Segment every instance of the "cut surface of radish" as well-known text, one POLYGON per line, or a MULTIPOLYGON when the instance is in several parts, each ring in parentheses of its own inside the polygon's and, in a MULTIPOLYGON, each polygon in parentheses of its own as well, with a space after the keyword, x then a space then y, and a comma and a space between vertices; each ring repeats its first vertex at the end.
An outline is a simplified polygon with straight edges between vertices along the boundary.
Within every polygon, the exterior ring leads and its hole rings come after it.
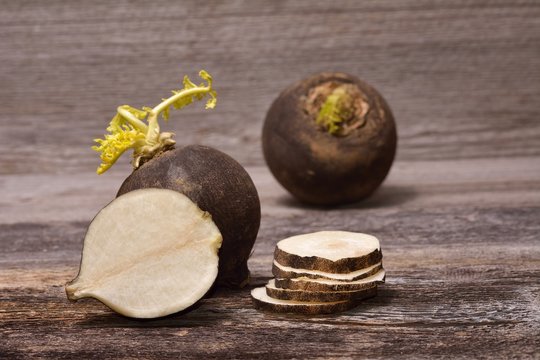
POLYGON ((314 291, 292 290, 275 287, 275 280, 271 279, 266 286, 267 295, 273 298, 283 300, 290 300, 306 302, 324 302, 347 301, 356 300, 358 301, 376 296, 377 292, 377 286, 373 285, 372 287, 357 291, 314 291))
POLYGON ((381 261, 382 256, 378 239, 372 235, 342 231, 323 231, 299 235, 287 238, 277 243, 274 255, 275 260, 282 265, 298 269, 315 270, 333 273, 348 273, 356 271, 372 266, 381 261))
POLYGON ((79 275, 65 287, 69 300, 75 300, 87 297, 95 298, 122 315, 138 318, 151 318, 164 316, 186 309, 203 297, 213 284, 218 272, 218 253, 222 240, 221 234, 208 213, 203 211, 187 197, 175 191, 160 189, 145 189, 130 192, 117 198, 99 212, 90 225, 85 237, 79 275))
POLYGON ((320 291, 353 291, 366 289, 378 284, 384 283, 386 274, 384 268, 375 274, 366 278, 349 282, 325 279, 311 279, 306 277, 296 278, 275 278, 275 287, 293 290, 320 291))
POLYGON ((317 302, 308 302, 276 299, 269 296, 268 295, 265 287, 260 287, 252 290, 251 293, 255 306, 262 309, 275 312, 288 313, 295 313, 316 315, 317 314, 325 314, 348 310, 356 306, 358 302, 354 301, 317 302))
POLYGON ((344 274, 334 273, 330 273, 316 270, 298 269, 281 265, 277 261, 273 261, 273 275, 277 278, 293 278, 304 277, 316 279, 320 278, 341 281, 353 281, 368 277, 377 273, 382 267, 382 262, 380 262, 367 268, 349 273, 344 274))

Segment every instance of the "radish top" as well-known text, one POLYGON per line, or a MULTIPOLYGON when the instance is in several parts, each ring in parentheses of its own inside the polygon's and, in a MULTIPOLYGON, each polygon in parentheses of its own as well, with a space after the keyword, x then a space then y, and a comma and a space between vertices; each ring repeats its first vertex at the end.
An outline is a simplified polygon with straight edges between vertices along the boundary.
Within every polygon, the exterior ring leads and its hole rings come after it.
POLYGON ((314 119, 316 124, 322 130, 327 132, 332 135, 342 137, 348 135, 365 124, 366 120, 366 115, 369 110, 369 105, 365 96, 356 85, 348 83, 341 83, 330 81, 321 84, 311 89, 305 99, 305 109, 314 119))
POLYGON ((216 104, 216 93, 212 86, 212 77, 207 71, 201 70, 198 75, 207 83, 197 85, 190 80, 186 74, 183 80, 183 89, 172 91, 173 95, 168 98, 162 99, 161 103, 154 107, 143 107, 139 109, 126 105, 119 106, 115 115, 107 128, 108 133, 101 139, 94 139, 99 144, 91 148, 100 153, 101 163, 97 170, 97 174, 101 174, 108 170, 127 149, 134 149, 132 162, 133 168, 138 168, 143 162, 172 147, 176 143, 172 138, 175 134, 168 132, 160 132, 158 118, 160 114, 165 121, 169 120, 170 107, 172 106, 176 109, 180 109, 197 100, 201 100, 208 96, 205 109, 213 109, 216 104))

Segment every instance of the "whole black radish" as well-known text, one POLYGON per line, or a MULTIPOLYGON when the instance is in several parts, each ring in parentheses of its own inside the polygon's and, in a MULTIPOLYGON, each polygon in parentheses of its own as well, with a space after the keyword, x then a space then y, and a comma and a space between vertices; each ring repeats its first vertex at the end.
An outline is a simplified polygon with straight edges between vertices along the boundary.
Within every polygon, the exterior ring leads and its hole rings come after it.
POLYGON ((351 203, 367 198, 379 187, 389 172, 396 152, 397 136, 393 114, 383 97, 371 86, 356 77, 342 73, 320 73, 295 83, 284 90, 272 104, 266 116, 262 136, 263 153, 271 172, 282 186, 301 202, 317 205, 337 205, 351 203))

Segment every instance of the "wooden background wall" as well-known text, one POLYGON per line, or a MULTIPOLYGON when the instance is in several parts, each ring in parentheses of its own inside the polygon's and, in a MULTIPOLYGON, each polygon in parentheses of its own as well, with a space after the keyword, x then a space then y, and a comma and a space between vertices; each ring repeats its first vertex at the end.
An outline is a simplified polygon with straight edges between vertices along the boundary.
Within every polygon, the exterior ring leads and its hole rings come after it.
POLYGON ((155 104, 181 81, 184 74, 195 77, 201 67, 214 74, 220 105, 212 112, 201 111, 202 106, 195 106, 175 115, 169 127, 178 133, 178 142, 188 144, 195 142, 213 145, 229 153, 246 165, 262 164, 259 138, 265 113, 273 99, 288 84, 319 71, 337 70, 357 75, 377 87, 389 101, 398 121, 400 140, 398 160, 407 160, 538 155, 540 82, 539 47, 540 10, 536 1, 211 1, 204 5, 197 1, 168 2, 164 1, 104 1, 82 2, 3 1, 0 14, 1 72, 0 98, 2 109, 1 156, 0 171, 4 174, 69 173, 87 171, 96 165, 96 156, 88 149, 93 138, 100 136, 119 104, 138 106, 155 104), (35 159, 30 167, 25 159, 35 159))

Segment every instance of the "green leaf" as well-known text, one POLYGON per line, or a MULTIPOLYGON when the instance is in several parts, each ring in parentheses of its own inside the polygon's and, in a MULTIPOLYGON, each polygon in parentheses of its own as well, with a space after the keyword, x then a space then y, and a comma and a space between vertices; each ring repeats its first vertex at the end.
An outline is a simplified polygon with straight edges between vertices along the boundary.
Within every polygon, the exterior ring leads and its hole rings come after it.
POLYGON ((189 89, 197 87, 197 85, 191 81, 187 75, 185 75, 183 81, 184 89, 189 89))
POLYGON ((103 139, 94 139, 97 144, 91 148, 99 153, 102 162, 97 171, 99 175, 110 168, 127 149, 133 148, 138 156, 142 154, 150 157, 159 150, 161 146, 170 146, 174 141, 169 137, 162 137, 165 133, 160 134, 158 120, 160 114, 165 121, 169 121, 171 106, 178 110, 196 101, 201 100, 207 97, 206 108, 211 110, 216 104, 216 93, 212 86, 212 77, 208 72, 201 70, 198 75, 207 82, 197 86, 187 75, 183 79, 183 89, 172 91, 173 95, 166 99, 162 99, 162 102, 153 108, 145 107, 139 109, 126 105, 119 106, 117 113, 110 122, 103 139), (148 125, 143 121, 147 121, 148 125))
POLYGON ((110 133, 105 135, 103 139, 95 139, 94 141, 99 144, 92 147, 92 149, 100 154, 101 163, 97 170, 97 174, 101 174, 108 170, 125 151, 131 148, 143 145, 146 134, 134 128, 132 125, 122 122, 123 117, 119 114, 118 114, 113 117, 107 131, 110 133))
POLYGON ((213 90, 209 92, 210 97, 207 101, 205 109, 211 109, 215 108, 217 101, 217 95, 216 91, 213 90))

